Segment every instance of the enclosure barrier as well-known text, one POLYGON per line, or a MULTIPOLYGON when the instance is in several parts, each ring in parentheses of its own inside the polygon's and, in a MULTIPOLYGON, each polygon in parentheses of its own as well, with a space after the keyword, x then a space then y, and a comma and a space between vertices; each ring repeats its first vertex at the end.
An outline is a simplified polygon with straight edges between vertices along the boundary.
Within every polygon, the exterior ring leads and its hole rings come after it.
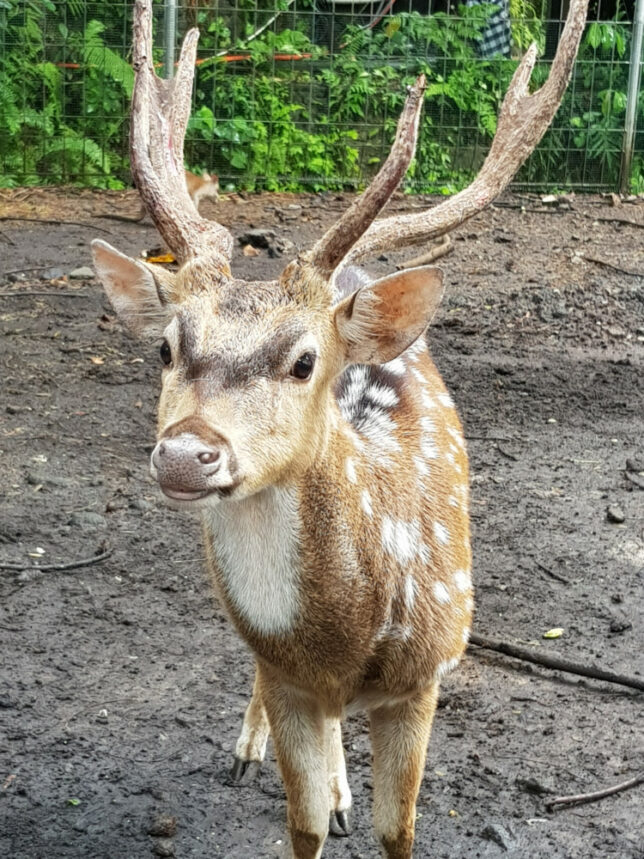
MULTIPOLYGON (((448 193, 464 186, 481 165, 495 129, 496 113, 518 58, 534 39, 544 56, 532 76, 537 86, 545 79, 567 9, 565 0, 499 0, 497 6, 469 0, 461 6, 431 0, 311 0, 168 0, 155 4, 159 64, 169 75, 179 39, 191 25, 201 29, 193 112, 186 143, 188 167, 218 172, 223 188, 314 191, 362 187, 387 154, 407 86, 421 71, 427 75, 428 85, 417 157, 405 181, 409 191, 448 193)), ((127 150, 128 113, 133 77, 129 66, 132 6, 129 0, 93 2, 85 0, 0 0, 0 186, 71 183, 117 188, 130 184, 127 150)), ((552 126, 515 181, 515 189, 644 192, 644 99, 640 97, 641 29, 631 23, 641 19, 644 0, 622 4, 612 0, 593 5, 571 84, 552 126)))

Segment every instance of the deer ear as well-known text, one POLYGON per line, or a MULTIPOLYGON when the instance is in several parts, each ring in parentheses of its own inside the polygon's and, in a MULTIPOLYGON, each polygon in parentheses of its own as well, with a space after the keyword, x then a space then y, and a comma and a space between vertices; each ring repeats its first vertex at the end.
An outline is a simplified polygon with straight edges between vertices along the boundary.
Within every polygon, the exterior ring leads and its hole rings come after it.
POLYGON ((119 318, 134 334, 143 337, 158 336, 166 326, 173 314, 172 298, 175 277, 172 273, 126 256, 101 240, 93 240, 92 245, 94 267, 119 318))
POLYGON ((422 334, 430 322, 443 296, 442 273, 438 268, 422 267, 402 271, 361 288, 338 304, 335 313, 335 325, 344 344, 348 363, 384 363, 398 356, 422 334))

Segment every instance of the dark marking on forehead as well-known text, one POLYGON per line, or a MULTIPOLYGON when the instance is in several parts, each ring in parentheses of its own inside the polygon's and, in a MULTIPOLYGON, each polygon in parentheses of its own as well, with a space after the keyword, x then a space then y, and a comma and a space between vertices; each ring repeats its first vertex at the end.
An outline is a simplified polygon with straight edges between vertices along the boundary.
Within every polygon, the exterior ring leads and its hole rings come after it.
POLYGON ((285 361, 298 339, 307 331, 302 325, 289 323, 289 325, 272 333, 266 340, 248 354, 240 356, 231 348, 216 349, 206 355, 191 355, 183 350, 181 354, 186 366, 186 381, 205 380, 222 388, 241 386, 258 377, 273 379, 280 377, 285 369, 285 361))
POLYGON ((276 280, 270 282, 244 283, 234 282, 222 293, 218 303, 217 312, 222 315, 229 317, 258 316, 263 315, 268 309, 289 304, 290 300, 276 280))

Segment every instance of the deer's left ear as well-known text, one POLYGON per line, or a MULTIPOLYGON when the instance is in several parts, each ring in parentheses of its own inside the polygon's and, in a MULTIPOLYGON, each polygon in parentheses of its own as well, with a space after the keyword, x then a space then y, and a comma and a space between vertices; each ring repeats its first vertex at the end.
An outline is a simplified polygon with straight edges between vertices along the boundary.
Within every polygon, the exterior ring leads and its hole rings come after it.
POLYGON ((159 336, 172 317, 174 311, 172 304, 174 285, 174 275, 158 266, 153 266, 126 256, 102 240, 93 240, 92 245, 94 267, 119 318, 135 335, 145 337, 159 336))
POLYGON ((443 295, 442 273, 438 268, 422 267, 402 271, 361 288, 338 304, 335 313, 335 323, 346 350, 347 363, 384 363, 398 356, 422 334, 431 321, 443 295))

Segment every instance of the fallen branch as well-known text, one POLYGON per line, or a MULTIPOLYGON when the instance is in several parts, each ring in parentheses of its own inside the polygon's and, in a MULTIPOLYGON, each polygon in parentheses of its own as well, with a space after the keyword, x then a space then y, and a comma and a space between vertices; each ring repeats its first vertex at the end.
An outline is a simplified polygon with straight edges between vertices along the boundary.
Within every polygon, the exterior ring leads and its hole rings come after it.
POLYGON ((558 657, 537 653, 528 649, 507 642, 485 637, 472 633, 470 637, 470 644, 477 647, 498 652, 508 656, 542 666, 547 668, 629 687, 644 692, 644 681, 638 678, 617 674, 594 666, 577 663, 558 657))
POLYGON ((610 268, 628 276, 644 278, 644 272, 636 271, 625 269, 615 264, 600 258, 596 258, 589 255, 581 255, 581 258, 585 260, 601 266, 610 268))
POLYGON ((569 585, 571 584, 570 580, 553 571, 538 561, 535 561, 536 566, 552 578, 564 584, 569 585))
POLYGON ((613 786, 592 792, 574 795, 562 796, 554 798, 546 802, 546 808, 549 810, 555 810, 560 807, 573 804, 578 804, 592 802, 631 788, 643 782, 644 782, 644 771, 628 780, 613 786))
POLYGON ((94 224, 73 221, 38 218, 30 217, 8 216, 0 216, 0 221, 10 221, 27 222, 57 225, 71 225, 85 228, 89 228, 103 232, 109 235, 114 235, 113 232, 105 228, 100 227, 94 224))
POLYGON ((64 571, 92 565, 100 563, 110 557, 112 553, 111 548, 100 554, 87 558, 62 564, 34 565, 22 563, 0 563, 0 569, 5 570, 20 571, 27 570, 45 572, 64 571))
POLYGON ((143 223, 146 213, 144 210, 143 213, 137 216, 128 216, 115 213, 107 213, 94 215, 95 218, 104 219, 109 219, 127 223, 135 223, 143 225, 143 223))
POLYGON ((79 290, 74 292, 64 291, 54 292, 56 291, 23 291, 16 290, 12 291, 0 291, 0 297, 11 297, 18 296, 23 297, 28 296, 32 297, 36 296, 47 297, 75 297, 82 296, 89 297, 89 293, 79 290))
POLYGON ((397 265, 397 269, 402 270, 430 264, 437 259, 451 252, 452 248, 451 240, 449 235, 445 235, 439 244, 435 245, 430 251, 397 265))

